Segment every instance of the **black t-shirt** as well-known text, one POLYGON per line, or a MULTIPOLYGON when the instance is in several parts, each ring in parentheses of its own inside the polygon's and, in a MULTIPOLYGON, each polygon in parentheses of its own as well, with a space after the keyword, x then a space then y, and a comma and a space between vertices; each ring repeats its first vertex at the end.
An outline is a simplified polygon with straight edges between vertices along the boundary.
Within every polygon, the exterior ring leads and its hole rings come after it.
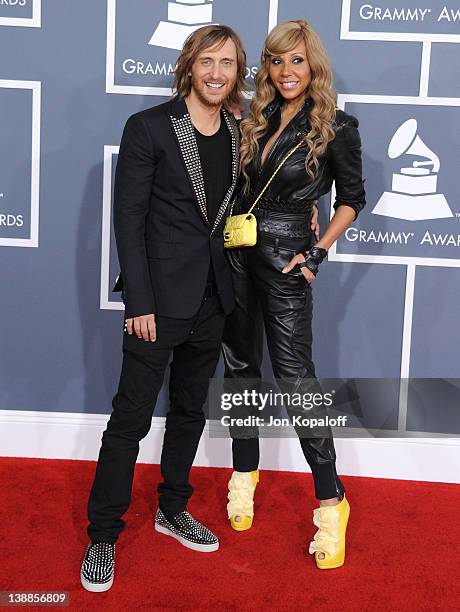
MULTIPOLYGON (((205 187, 208 220, 211 228, 213 225, 218 211, 227 192, 232 180, 232 158, 231 137, 224 118, 221 113, 221 122, 219 130, 214 134, 210 136, 203 135, 195 128, 195 134, 199 152, 205 187)), ((213 282, 214 278, 214 274, 211 263, 208 274, 208 282, 213 282)))

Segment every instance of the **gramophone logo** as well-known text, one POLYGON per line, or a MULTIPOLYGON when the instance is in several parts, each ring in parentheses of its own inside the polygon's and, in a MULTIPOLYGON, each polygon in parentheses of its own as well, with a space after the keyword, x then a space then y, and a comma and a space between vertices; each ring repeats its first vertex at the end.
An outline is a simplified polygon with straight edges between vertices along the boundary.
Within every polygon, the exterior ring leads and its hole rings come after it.
POLYGON ((396 131, 392 138, 388 148, 388 155, 390 159, 396 159, 403 155, 409 155, 424 158, 423 162, 415 159, 410 167, 402 167, 399 173, 394 173, 392 179, 392 191, 383 193, 372 212, 374 214, 412 221, 419 220, 450 218, 453 214, 444 195, 437 192, 437 180, 440 167, 440 161, 437 155, 429 149, 417 134, 417 120, 413 118, 404 122, 396 131))
POLYGON ((174 2, 168 2, 168 21, 160 21, 151 38, 147 44, 172 49, 181 50, 186 38, 193 32, 204 25, 208 25, 212 23, 212 0, 178 0, 174 2))

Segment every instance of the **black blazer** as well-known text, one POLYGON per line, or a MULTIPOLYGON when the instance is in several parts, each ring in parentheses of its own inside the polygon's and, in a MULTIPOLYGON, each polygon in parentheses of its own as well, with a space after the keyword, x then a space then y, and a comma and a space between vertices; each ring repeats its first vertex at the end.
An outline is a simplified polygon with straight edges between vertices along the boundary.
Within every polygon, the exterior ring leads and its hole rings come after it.
POLYGON ((225 313, 229 313, 234 306, 231 277, 223 246, 223 229, 227 208, 236 184, 239 161, 239 130, 233 115, 224 110, 224 118, 231 135, 232 147, 232 181, 211 228, 207 218, 204 181, 193 127, 185 102, 177 97, 165 103, 132 115, 127 121, 121 141, 116 172, 114 198, 114 228, 121 273, 114 290, 122 290, 126 318, 153 313, 179 319, 192 317, 198 310, 204 293, 210 261, 213 263, 218 293, 225 313))

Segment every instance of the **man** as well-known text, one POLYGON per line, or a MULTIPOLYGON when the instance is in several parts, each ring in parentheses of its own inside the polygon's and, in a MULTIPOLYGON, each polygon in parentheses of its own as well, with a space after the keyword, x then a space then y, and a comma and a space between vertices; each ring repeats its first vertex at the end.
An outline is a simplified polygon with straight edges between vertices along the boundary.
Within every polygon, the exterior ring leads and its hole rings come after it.
POLYGON ((185 510, 193 490, 189 482, 189 473, 205 423, 203 405, 218 361, 225 318, 234 306, 230 274, 223 247, 223 229, 227 208, 237 181, 239 137, 235 118, 222 106, 237 107, 244 86, 245 54, 239 37, 229 27, 212 25, 198 29, 187 39, 177 63, 175 85, 177 95, 168 102, 133 115, 127 121, 121 142, 115 182, 114 223, 121 274, 126 321, 123 343, 123 362, 118 391, 112 402, 113 410, 103 437, 94 481, 88 502, 89 532, 90 540, 81 569, 81 584, 89 591, 106 591, 112 586, 114 575, 115 542, 124 527, 122 516, 128 509, 139 442, 149 431, 154 407, 171 353, 169 396, 170 400, 161 459, 162 483, 158 486, 159 504, 154 523, 156 531, 173 537, 192 550, 207 552, 218 550, 218 538, 185 510))

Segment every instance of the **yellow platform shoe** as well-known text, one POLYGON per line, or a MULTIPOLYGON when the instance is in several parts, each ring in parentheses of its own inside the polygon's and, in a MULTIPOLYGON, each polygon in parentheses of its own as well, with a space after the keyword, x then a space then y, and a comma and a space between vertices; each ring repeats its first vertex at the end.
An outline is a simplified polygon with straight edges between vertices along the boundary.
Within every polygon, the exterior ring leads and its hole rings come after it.
POLYGON ((259 470, 249 472, 240 472, 234 471, 228 484, 228 500, 227 509, 232 528, 237 531, 243 531, 248 529, 252 526, 254 514, 253 507, 253 498, 255 489, 259 480, 259 470))
POLYGON ((345 537, 348 520, 350 512, 350 506, 344 495, 342 500, 335 506, 325 506, 315 509, 313 515, 313 521, 318 530, 309 546, 309 554, 315 554, 316 565, 320 569, 330 569, 337 568, 343 565, 345 560, 345 537), (324 559, 320 558, 320 553, 324 553, 324 559))

